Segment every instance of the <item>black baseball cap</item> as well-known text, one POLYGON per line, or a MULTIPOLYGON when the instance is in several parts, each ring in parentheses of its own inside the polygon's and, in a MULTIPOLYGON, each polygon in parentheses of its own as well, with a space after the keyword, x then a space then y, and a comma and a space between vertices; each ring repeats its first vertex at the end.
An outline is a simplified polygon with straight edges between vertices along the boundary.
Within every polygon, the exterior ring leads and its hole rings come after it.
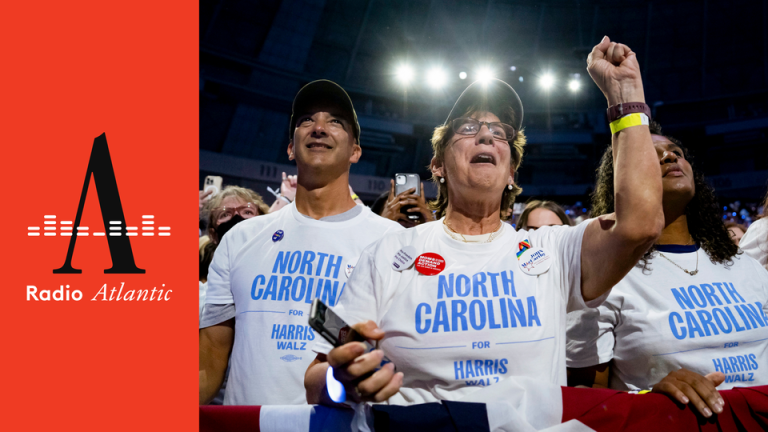
POLYGON ((487 81, 476 81, 468 86, 459 97, 448 116, 445 123, 447 125, 453 120, 464 115, 469 108, 473 106, 485 107, 499 117, 501 121, 512 126, 518 131, 522 128, 523 108, 520 98, 512 87, 504 81, 494 78, 487 81), (511 118, 508 108, 511 108, 511 118))
POLYGON ((292 108, 291 122, 289 126, 289 139, 292 140, 298 117, 304 114, 314 104, 318 102, 329 102, 337 106, 342 109, 352 123, 354 130, 354 136, 360 145, 360 128, 356 114, 351 99, 345 90, 339 85, 329 80, 321 79, 309 83, 300 89, 293 101, 292 108))

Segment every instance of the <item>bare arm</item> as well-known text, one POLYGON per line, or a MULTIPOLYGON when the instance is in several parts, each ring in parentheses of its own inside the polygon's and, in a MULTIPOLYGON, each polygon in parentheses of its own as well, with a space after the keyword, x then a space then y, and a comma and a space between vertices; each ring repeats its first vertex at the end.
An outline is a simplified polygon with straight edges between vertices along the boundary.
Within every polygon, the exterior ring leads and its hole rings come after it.
MULTIPOLYGON (((722 413, 724 405, 724 401, 715 388, 724 381, 725 375, 720 372, 715 372, 702 376, 694 372, 682 368, 670 373, 652 388, 653 393, 665 394, 672 399, 684 405, 689 403, 705 417, 710 417, 715 413, 722 413)), ((568 386, 573 387, 602 388, 608 388, 609 380, 610 362, 594 366, 582 368, 568 368, 568 386)))
POLYGON ((326 355, 324 354, 318 354, 312 362, 305 373, 304 383, 306 392, 307 403, 312 404, 318 404, 322 403, 322 399, 327 398, 327 393, 325 383, 325 377, 328 365, 326 355))
MULTIPOLYGON (((648 126, 635 126, 624 129, 613 135, 612 140, 614 167, 615 213, 599 217, 586 228, 581 250, 581 284, 583 298, 588 301, 597 298, 622 279, 656 240, 664 227, 660 165, 652 142, 648 126)), ((635 53, 624 45, 613 43, 606 37, 594 48, 588 59, 588 72, 607 98, 609 106, 630 102, 645 102, 642 82, 635 53)))
POLYGON ((297 183, 297 176, 295 175, 288 176, 284 171, 282 174, 282 180, 280 188, 280 196, 274 201, 269 210, 269 214, 275 212, 286 206, 295 199, 297 183), (286 197, 290 201, 287 201, 280 197, 286 197))
POLYGON ((320 404, 328 406, 338 405, 345 406, 342 404, 337 404, 330 399, 326 387, 326 375, 328 367, 327 358, 326 354, 317 354, 316 358, 309 366, 305 374, 305 385, 307 402, 310 404, 320 404))
POLYGON ((723 383, 725 376, 722 372, 714 372, 704 376, 683 368, 670 373, 658 383, 653 386, 652 392, 664 394, 674 400, 683 404, 690 404, 703 415, 708 418, 715 413, 722 413, 724 405, 724 401, 715 387, 723 383))
POLYGON ((200 405, 208 404, 215 396, 221 387, 234 341, 234 318, 219 324, 199 330, 199 367, 200 377, 199 400, 200 405))

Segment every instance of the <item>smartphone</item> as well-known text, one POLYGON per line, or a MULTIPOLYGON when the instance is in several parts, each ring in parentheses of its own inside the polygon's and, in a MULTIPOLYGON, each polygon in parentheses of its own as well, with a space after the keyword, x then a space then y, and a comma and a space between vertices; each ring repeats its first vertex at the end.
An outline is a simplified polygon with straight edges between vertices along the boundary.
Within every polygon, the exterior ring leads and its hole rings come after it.
MULTIPOLYGON (((409 189, 414 188, 415 190, 413 194, 421 196, 420 183, 420 175, 413 173, 397 173, 395 176, 395 196, 409 189)), ((422 219, 422 214, 415 212, 406 212, 415 206, 409 205, 401 207, 401 213, 407 216, 408 219, 413 220, 417 220, 422 219)))
MULTIPOLYGON (((378 342, 374 346, 352 328, 331 309, 324 304, 319 298, 315 298, 310 306, 309 325, 325 339, 335 347, 341 346, 349 342, 355 341, 362 342, 366 347, 366 352, 369 352, 377 348, 378 342)), ((385 355, 380 366, 390 362, 390 361, 385 355)))
POLYGON ((221 190, 222 186, 223 178, 219 176, 206 176, 204 182, 204 191, 213 190, 211 197, 217 195, 221 190))
MULTIPOLYGON (((339 317, 319 299, 315 298, 310 306, 309 325, 335 347, 338 347, 352 341, 358 341, 363 343, 366 347, 366 354, 376 348, 350 327, 344 320, 339 317)), ((347 400, 345 387, 338 381, 334 378, 333 369, 329 367, 326 374, 326 384, 329 397, 335 402, 339 403, 343 403, 347 400)), ((384 356, 382 361, 376 369, 358 378, 359 380, 363 380, 370 376, 391 360, 384 356)))

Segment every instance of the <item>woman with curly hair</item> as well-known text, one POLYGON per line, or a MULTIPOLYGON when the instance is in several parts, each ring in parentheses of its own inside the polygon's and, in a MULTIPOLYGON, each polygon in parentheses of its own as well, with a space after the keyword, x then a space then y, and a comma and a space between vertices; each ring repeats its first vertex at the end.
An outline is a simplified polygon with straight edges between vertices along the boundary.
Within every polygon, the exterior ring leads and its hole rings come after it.
MULTIPOLYGON (((743 254, 733 242, 719 215, 718 206, 713 189, 705 182, 703 174, 692 167, 688 151, 677 139, 663 135, 658 124, 651 124, 650 130, 661 168, 665 225, 661 235, 626 277, 615 286, 604 303, 597 308, 568 314, 567 352, 569 371, 569 385, 584 385, 634 391, 649 390, 667 395, 683 404, 691 403, 705 418, 722 411, 723 401, 715 389, 768 384, 768 272, 753 259, 743 254)), ((614 211, 613 155, 610 148, 603 154, 593 197, 593 218, 614 211)))

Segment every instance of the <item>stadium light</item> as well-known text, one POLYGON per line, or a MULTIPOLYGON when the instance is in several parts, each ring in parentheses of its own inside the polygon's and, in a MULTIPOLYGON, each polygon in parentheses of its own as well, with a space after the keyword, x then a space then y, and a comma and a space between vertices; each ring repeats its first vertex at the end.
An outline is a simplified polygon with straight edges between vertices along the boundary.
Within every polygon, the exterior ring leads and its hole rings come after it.
POLYGON ((407 65, 402 65, 397 68, 396 72, 396 76, 398 80, 401 84, 406 85, 412 80, 414 75, 413 71, 411 67, 407 65))
POLYGON ((459 73, 459 78, 463 80, 467 78, 467 73, 463 71, 459 73))
POLYGON ((428 71, 426 77, 428 85, 435 89, 438 89, 442 87, 446 84, 447 79, 445 71, 437 67, 434 67, 428 71))
POLYGON ((476 72, 477 80, 484 84, 486 84, 493 78, 493 74, 491 70, 487 68, 483 68, 479 70, 476 72))
POLYGON ((539 83, 543 89, 547 90, 551 89, 555 82, 554 77, 550 74, 548 73, 541 76, 539 83))
POLYGON ((579 88, 580 90, 580 85, 581 85, 579 80, 574 79, 569 82, 568 86, 572 93, 573 92, 578 92, 579 88))

